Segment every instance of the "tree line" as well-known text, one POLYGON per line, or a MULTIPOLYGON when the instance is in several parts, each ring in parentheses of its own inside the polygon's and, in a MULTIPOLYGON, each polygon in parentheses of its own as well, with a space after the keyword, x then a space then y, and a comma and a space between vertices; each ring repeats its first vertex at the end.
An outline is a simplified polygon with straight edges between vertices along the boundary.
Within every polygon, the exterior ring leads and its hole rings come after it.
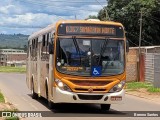
POLYGON ((107 6, 106 6, 100 10, 97 16, 93 16, 91 15, 87 18, 97 18, 103 21, 109 20, 109 17, 111 21, 120 22, 124 25, 126 32, 127 39, 129 40, 130 46, 138 46, 139 44, 140 24, 140 17, 142 14, 142 41, 141 45, 144 46, 156 45, 160 45, 160 0, 107 0, 108 2, 107 6), (107 10, 107 14, 106 12, 107 10))

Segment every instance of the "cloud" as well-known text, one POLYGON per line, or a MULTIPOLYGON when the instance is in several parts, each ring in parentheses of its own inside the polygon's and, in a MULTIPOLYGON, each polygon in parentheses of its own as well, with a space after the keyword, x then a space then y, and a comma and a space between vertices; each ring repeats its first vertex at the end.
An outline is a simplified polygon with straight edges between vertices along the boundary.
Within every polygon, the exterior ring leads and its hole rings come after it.
POLYGON ((4 14, 8 14, 9 13, 9 9, 13 9, 14 7, 14 5, 9 5, 7 6, 1 7, 0 9, 0 13, 4 14))
MULTIPOLYGON (((54 23, 60 19, 75 19, 75 14, 77 17, 77 19, 84 19, 88 17, 90 15, 97 15, 99 10, 103 7, 97 3, 96 0, 95 1, 91 0, 83 1, 85 0, 73 1, 69 1, 65 0, 61 1, 53 0, 48 0, 46 1, 42 0, 36 1, 38 0, 0 0, 0 15, 1 21, 0 19, 0 24, 3 28, 2 27, 0 32, 4 29, 5 32, 6 30, 8 34, 10 32, 13 33, 9 29, 15 29, 14 31, 15 33, 19 33, 23 32, 24 33, 31 34, 33 31, 38 29, 35 27, 43 27, 48 25, 52 23, 54 23)), ((104 3, 107 1, 105 0, 98 0, 99 2, 104 3)))
POLYGON ((0 19, 4 22, 2 23, 1 21, 1 25, 6 26, 8 25, 9 26, 25 27, 29 26, 33 27, 32 26, 34 27, 35 26, 45 26, 49 24, 54 22, 54 21, 58 20, 57 16, 45 14, 43 13, 36 13, 38 14, 31 13, 27 13, 23 15, 15 15, 11 17, 3 17, 0 19))

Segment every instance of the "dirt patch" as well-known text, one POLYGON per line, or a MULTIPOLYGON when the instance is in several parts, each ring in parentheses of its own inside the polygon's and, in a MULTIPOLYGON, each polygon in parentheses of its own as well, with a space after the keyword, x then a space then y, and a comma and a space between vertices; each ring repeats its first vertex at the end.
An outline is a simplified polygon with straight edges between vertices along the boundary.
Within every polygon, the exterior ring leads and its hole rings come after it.
POLYGON ((155 102, 159 102, 160 100, 160 93, 151 93, 146 90, 148 89, 142 88, 135 90, 131 90, 127 89, 126 92, 126 94, 128 94, 143 98, 155 101, 155 102))
POLYGON ((9 110, 9 111, 16 110, 16 108, 10 103, 0 103, 0 111, 4 111, 9 110))

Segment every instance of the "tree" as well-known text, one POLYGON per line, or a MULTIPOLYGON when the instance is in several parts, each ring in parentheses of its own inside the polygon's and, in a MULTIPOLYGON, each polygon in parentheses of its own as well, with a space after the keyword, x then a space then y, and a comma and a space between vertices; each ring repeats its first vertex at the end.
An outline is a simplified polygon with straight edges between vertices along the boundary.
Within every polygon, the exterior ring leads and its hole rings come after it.
POLYGON ((23 48, 26 53, 28 48, 27 45, 24 45, 23 48))
POLYGON ((132 46, 136 46, 140 43, 138 41, 139 35, 139 26, 140 12, 142 11, 143 18, 142 31, 142 45, 160 45, 160 5, 158 1, 159 0, 109 0, 108 3, 107 7, 106 7, 99 11, 98 16, 99 19, 102 20, 106 20, 105 10, 103 9, 107 9, 109 15, 111 19, 111 20, 115 21, 120 22, 124 25, 127 33, 127 38, 132 46))

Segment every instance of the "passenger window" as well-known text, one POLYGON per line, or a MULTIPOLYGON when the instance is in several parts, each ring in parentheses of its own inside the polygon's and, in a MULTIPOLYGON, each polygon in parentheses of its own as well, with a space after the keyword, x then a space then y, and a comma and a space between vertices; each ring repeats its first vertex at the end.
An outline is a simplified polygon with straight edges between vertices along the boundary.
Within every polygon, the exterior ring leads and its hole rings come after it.
POLYGON ((42 47, 46 46, 45 45, 45 35, 43 35, 42 43, 42 47))

